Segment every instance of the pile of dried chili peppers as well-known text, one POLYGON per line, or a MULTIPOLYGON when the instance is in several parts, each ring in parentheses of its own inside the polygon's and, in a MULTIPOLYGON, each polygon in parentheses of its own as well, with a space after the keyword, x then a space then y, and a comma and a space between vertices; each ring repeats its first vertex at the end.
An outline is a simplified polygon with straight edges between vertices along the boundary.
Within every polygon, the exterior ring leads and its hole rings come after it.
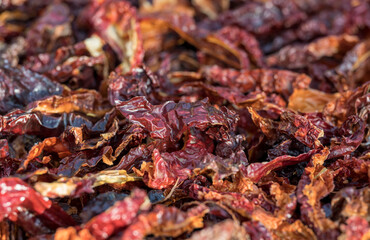
POLYGON ((67 239, 71 240, 104 239, 182 239, 203 240, 316 239, 365 240, 370 239, 370 10, 369 0, 100 0, 2 0, 0 8, 0 239, 67 239))

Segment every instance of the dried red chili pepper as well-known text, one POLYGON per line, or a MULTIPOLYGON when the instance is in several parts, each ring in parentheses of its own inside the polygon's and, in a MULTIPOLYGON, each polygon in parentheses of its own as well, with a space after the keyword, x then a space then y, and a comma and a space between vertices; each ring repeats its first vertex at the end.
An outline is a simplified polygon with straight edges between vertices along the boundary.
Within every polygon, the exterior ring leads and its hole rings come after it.
POLYGON ((40 1, 0 1, 0 236, 11 239, 210 239, 366 239, 370 237, 369 212, 370 131, 369 127, 370 91, 368 76, 370 72, 370 2, 366 0, 288 0, 243 1, 239 0, 147 1, 115 0, 64 0, 51 3, 40 1))

